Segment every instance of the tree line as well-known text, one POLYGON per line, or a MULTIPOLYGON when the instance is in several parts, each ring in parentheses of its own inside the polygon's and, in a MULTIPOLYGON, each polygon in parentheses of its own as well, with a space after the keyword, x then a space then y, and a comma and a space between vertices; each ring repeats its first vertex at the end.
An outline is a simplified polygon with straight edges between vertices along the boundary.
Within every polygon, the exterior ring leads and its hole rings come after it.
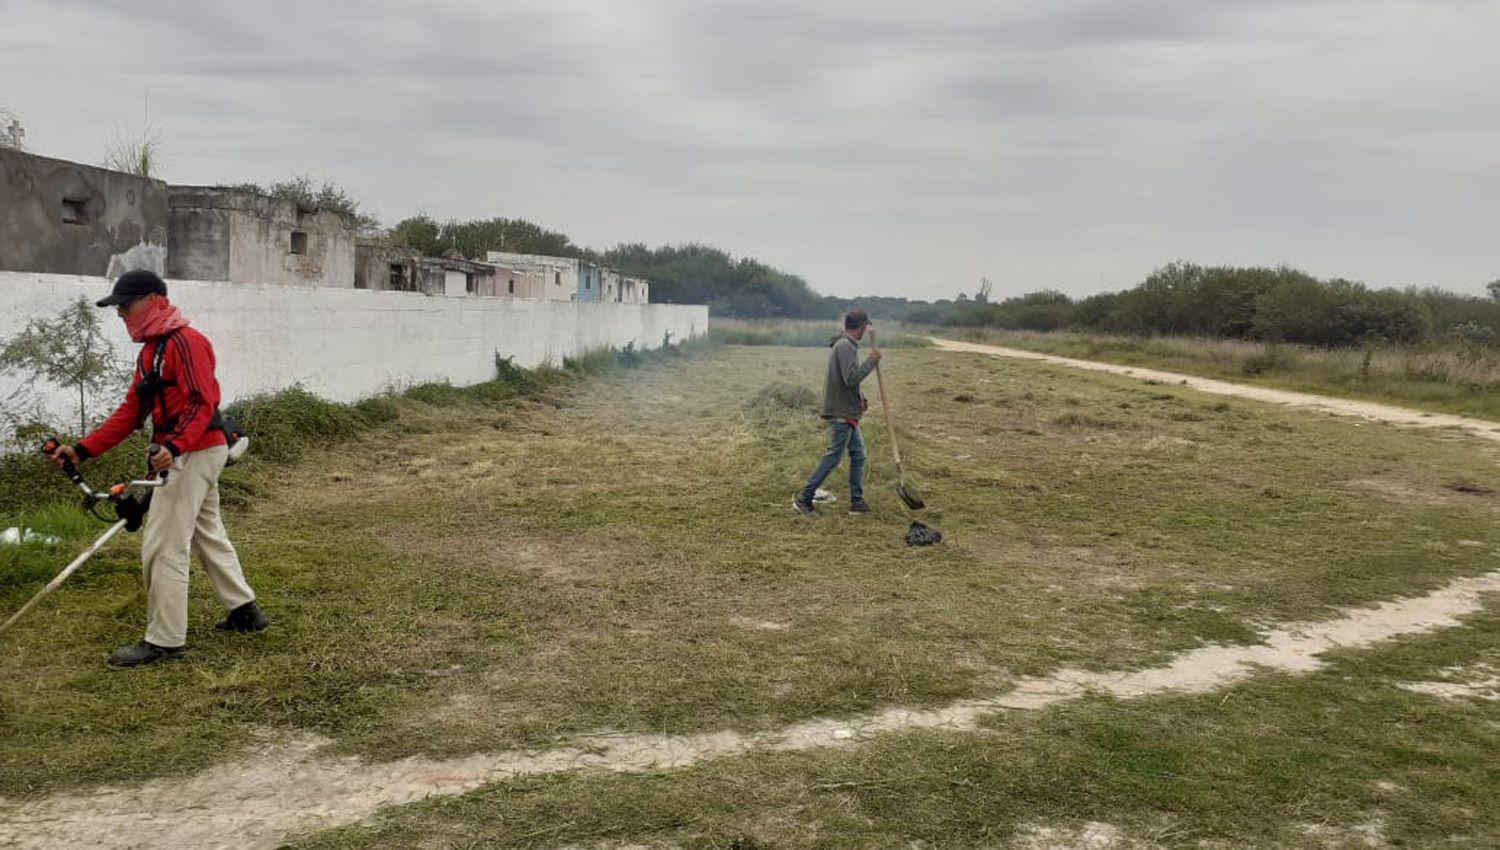
POLYGON ((389 232, 393 241, 429 256, 445 256, 455 252, 469 259, 481 260, 491 251, 571 257, 613 268, 625 275, 650 280, 652 302, 707 304, 714 315, 756 318, 815 318, 837 313, 801 278, 752 258, 734 256, 724 250, 701 244, 651 247, 641 243, 624 244, 602 251, 576 245, 565 235, 522 219, 496 218, 440 222, 425 214, 400 220, 389 232))
POLYGON ((1161 266, 1133 288, 1076 299, 1049 289, 997 301, 964 298, 910 306, 900 317, 910 321, 944 325, 992 327, 1034 331, 1075 330, 1137 335, 1187 335, 1284 342, 1330 347, 1379 343, 1417 343, 1439 338, 1459 338, 1468 343, 1494 345, 1500 337, 1500 281, 1490 284, 1488 298, 1460 295, 1435 288, 1373 289, 1359 282, 1338 278, 1320 279, 1292 267, 1207 267, 1180 261, 1161 266))

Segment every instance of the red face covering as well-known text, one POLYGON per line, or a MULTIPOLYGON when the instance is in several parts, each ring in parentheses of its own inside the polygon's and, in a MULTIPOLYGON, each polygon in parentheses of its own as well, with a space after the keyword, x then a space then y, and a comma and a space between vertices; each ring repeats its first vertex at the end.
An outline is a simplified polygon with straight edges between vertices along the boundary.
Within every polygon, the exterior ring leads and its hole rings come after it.
POLYGON ((146 295, 145 303, 124 319, 132 340, 139 343, 168 334, 189 324, 176 307, 171 304, 164 295, 146 295))

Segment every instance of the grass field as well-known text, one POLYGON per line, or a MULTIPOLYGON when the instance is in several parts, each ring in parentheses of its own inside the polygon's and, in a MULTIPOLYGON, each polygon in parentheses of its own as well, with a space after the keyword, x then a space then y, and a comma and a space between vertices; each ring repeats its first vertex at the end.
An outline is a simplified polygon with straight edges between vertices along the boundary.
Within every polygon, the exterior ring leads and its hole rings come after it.
MULTIPOLYGON (((389 420, 249 481, 229 526, 275 626, 261 636, 223 636, 207 628, 219 613, 201 573, 195 577, 189 657, 159 668, 121 673, 101 664, 110 647, 137 639, 143 618, 134 540, 119 542, 6 638, 0 673, 0 795, 27 799, 70 787, 189 773, 244 751, 268 731, 328 735, 333 753, 378 760, 549 745, 597 730, 677 733, 760 728, 893 706, 936 706, 1068 666, 1100 671, 1144 666, 1208 642, 1253 643, 1266 623, 1327 617, 1331 609, 1427 592, 1454 578, 1491 571, 1500 548, 1500 470, 1496 449, 1453 432, 1415 433, 1055 367, 895 346, 885 362, 906 455, 947 541, 929 550, 908 549, 882 423, 869 420, 871 516, 793 517, 789 497, 819 456, 824 432, 800 390, 821 386, 823 349, 758 345, 721 347, 502 400, 401 400, 389 420)), ((307 847, 466 846, 965 847, 1115 834, 1122 843, 1353 846, 1372 833, 1393 843, 1487 846, 1498 840, 1500 702, 1430 697, 1398 686, 1500 665, 1494 609, 1461 627, 1338 657, 1315 675, 1266 674, 1228 691, 1124 701, 1096 698, 996 721, 980 733, 898 733, 848 750, 748 755, 679 771, 620 777, 582 773, 494 784, 467 795, 393 809, 372 823, 308 837, 307 847)), ((0 612, 14 609, 46 578, 29 550, 26 570, 0 568, 0 612)), ((58 566, 90 530, 59 523, 58 566)))
POLYGON ((1422 347, 1390 345, 1335 349, 1234 340, 1175 337, 1150 338, 1061 332, 1045 333, 983 329, 928 328, 930 335, 1015 347, 1075 358, 1157 368, 1241 382, 1344 397, 1391 403, 1416 409, 1469 415, 1500 421, 1500 350, 1441 343, 1422 347))
MULTIPOLYGON (((837 321, 715 319, 709 335, 715 343, 730 345, 805 347, 822 348, 829 347, 839 331, 840 325, 837 321)), ((929 344, 926 338, 927 329, 918 329, 898 323, 880 323, 873 330, 870 340, 877 340, 881 346, 890 348, 925 347, 929 344)))

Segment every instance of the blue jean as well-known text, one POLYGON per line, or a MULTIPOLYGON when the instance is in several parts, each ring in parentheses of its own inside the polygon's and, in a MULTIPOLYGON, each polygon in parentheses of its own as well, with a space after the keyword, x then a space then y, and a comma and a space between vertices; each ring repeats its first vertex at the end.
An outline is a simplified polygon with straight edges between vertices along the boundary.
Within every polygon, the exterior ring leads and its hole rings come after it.
POLYGON ((829 421, 831 436, 827 451, 801 493, 799 498, 807 504, 813 500, 816 490, 837 467, 846 451, 849 457, 849 481, 851 502, 862 502, 863 492, 863 479, 866 451, 858 425, 835 419, 829 421))

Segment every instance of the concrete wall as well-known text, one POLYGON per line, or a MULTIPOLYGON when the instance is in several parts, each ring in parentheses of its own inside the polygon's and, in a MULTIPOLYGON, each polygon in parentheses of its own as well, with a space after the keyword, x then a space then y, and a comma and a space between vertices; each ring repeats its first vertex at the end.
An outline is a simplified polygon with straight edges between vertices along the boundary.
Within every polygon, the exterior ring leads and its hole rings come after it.
MULTIPOLYGON (((428 296, 418 293, 169 280, 170 297, 215 345, 219 379, 227 398, 278 390, 299 382, 323 398, 350 401, 414 383, 446 379, 460 386, 492 379, 496 352, 528 368, 598 348, 634 343, 639 350, 660 347, 667 332, 675 344, 706 334, 709 317, 705 306, 597 304, 520 299, 428 296)), ((16 333, 32 318, 51 317, 79 295, 95 301, 110 289, 104 278, 0 272, 0 338, 16 333)), ((135 349, 111 312, 104 323, 119 352, 127 358, 135 349)), ((0 376, 0 399, 7 397, 17 382, 10 376, 0 376)), ((49 405, 55 412, 68 410, 69 396, 63 392, 49 405)))
POLYGON ((180 279, 226 280, 238 283, 265 283, 295 286, 353 287, 356 273, 356 232, 350 222, 337 212, 301 210, 297 203, 248 192, 212 187, 172 186, 169 191, 171 227, 167 274, 180 279))
POLYGON ((143 244, 166 246, 168 234, 167 188, 164 182, 0 148, 0 269, 71 274, 105 275, 112 258, 143 244))

